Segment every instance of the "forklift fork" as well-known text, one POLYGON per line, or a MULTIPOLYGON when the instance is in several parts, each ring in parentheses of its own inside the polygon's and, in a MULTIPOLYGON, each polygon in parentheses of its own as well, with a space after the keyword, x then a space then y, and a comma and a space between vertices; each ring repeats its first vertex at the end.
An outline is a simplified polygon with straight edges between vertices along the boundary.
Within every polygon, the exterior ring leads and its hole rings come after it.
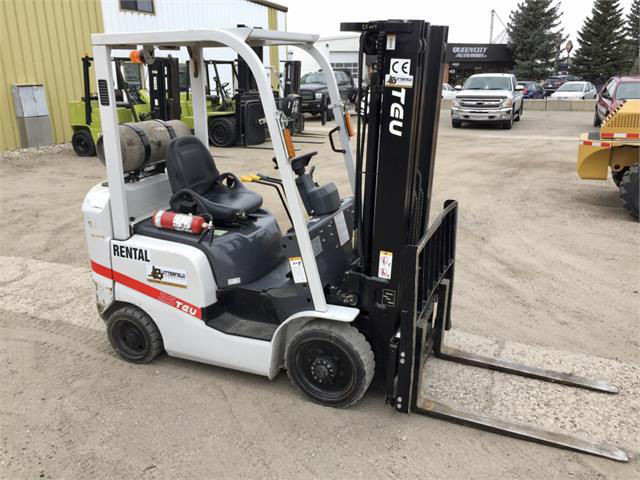
POLYGON ((457 202, 447 201, 443 212, 419 243, 408 247, 409 253, 403 258, 405 268, 413 267, 415 278, 408 274, 404 290, 414 294, 404 295, 400 329, 391 341, 389 365, 395 365, 387 375, 387 400, 399 411, 406 413, 413 412, 485 430, 526 440, 603 457, 622 462, 629 461, 627 453, 621 449, 580 439, 572 436, 465 411, 436 400, 420 396, 423 370, 430 355, 444 360, 594 391, 615 394, 619 390, 607 382, 521 364, 507 360, 480 355, 445 346, 444 341, 446 332, 451 326, 451 306, 455 250, 455 237, 457 214, 457 202), (418 311, 418 304, 423 307, 418 311))

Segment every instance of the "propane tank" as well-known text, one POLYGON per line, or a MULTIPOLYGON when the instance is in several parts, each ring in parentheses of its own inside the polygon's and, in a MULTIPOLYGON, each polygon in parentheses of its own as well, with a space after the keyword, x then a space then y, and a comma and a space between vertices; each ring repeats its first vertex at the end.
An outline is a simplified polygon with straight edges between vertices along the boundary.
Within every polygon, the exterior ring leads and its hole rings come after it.
POLYGON ((196 234, 201 234, 205 229, 210 229, 212 225, 206 221, 203 217, 185 214, 182 214, 165 210, 159 210, 153 215, 152 220, 155 227, 196 234))
MULTIPOLYGON (((124 173, 140 169, 147 165, 163 160, 165 156, 165 149, 173 138, 192 134, 190 130, 185 123, 179 120, 162 121, 158 120, 146 120, 148 121, 124 123, 119 125, 120 143, 123 167, 124 173)), ((101 136, 98 141, 96 147, 98 157, 103 164, 105 164, 103 137, 101 136)))

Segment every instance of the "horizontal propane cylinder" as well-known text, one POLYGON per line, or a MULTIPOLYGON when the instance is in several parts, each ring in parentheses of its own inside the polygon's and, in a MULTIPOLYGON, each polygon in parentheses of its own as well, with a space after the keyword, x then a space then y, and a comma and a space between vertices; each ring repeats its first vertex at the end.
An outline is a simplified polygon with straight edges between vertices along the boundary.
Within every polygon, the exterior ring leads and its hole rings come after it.
MULTIPOLYGON (((158 120, 148 120, 146 121, 119 124, 119 130, 123 168, 123 172, 128 172, 138 170, 146 166, 165 159, 165 149, 173 138, 192 134, 190 130, 185 123, 179 120, 162 121, 158 120)), ((101 162, 105 164, 103 139, 101 135, 96 145, 97 155, 101 162)))

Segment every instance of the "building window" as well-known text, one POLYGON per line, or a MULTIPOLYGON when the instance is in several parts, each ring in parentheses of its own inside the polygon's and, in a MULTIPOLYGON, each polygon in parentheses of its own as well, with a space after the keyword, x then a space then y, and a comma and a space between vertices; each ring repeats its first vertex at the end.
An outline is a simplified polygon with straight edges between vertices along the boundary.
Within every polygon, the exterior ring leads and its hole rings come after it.
POLYGON ((153 0, 120 0, 120 6, 121 10, 132 11, 142 13, 153 14, 155 13, 154 8, 153 0))

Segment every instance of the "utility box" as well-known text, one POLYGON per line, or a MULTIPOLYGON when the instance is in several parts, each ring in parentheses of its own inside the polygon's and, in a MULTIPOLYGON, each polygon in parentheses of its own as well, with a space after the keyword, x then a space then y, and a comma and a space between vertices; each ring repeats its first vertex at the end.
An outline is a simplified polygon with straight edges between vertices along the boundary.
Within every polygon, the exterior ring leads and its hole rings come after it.
POLYGON ((43 84, 13 84, 12 90, 20 139, 21 147, 36 147, 53 145, 53 135, 48 110, 45 90, 43 84))

